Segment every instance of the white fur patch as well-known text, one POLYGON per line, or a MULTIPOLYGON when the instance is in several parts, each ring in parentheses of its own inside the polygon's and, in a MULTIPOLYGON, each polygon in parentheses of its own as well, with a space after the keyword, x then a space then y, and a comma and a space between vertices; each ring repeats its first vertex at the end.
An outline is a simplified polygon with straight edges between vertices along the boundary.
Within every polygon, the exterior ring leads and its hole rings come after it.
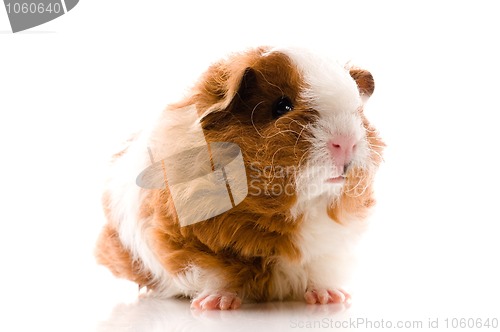
MULTIPOLYGON (((356 84, 345 67, 330 58, 321 56, 305 49, 297 48, 276 48, 267 53, 279 52, 288 56, 297 67, 302 74, 308 89, 304 91, 301 97, 308 101, 314 109, 318 110, 323 116, 333 115, 334 116, 344 113, 353 114, 362 106, 362 101, 356 84)), ((337 130, 348 129, 338 125, 337 130)))
POLYGON ((302 257, 300 263, 292 263, 282 260, 275 267, 275 274, 273 280, 279 285, 278 289, 282 294, 274 294, 278 299, 285 294, 289 294, 296 298, 302 296, 306 288, 336 289, 343 286, 348 279, 355 262, 355 251, 357 240, 364 230, 366 224, 354 221, 348 225, 344 225, 336 223, 330 219, 326 212, 327 199, 322 196, 308 202, 308 207, 304 213, 304 220, 299 233, 296 237, 296 243, 301 251, 302 257))
MULTIPOLYGON (((106 186, 110 196, 111 202, 112 220, 116 220, 120 238, 125 247, 131 252, 134 259, 140 259, 145 267, 153 276, 154 281, 158 283, 159 292, 165 296, 179 295, 180 291, 159 261, 153 251, 147 233, 150 221, 140 219, 139 215, 145 189, 140 188, 136 183, 136 177, 147 167, 151 165, 150 150, 154 160, 160 160, 176 153, 205 144, 205 140, 201 128, 197 128, 197 116, 194 109, 185 109, 177 110, 175 116, 161 116, 159 121, 153 127, 143 131, 131 144, 126 153, 114 162, 110 171, 112 175, 106 186), (185 137, 181 141, 179 137, 185 137)), ((164 112, 173 112, 169 110, 164 112)))
POLYGON ((191 265, 182 272, 172 278, 173 282, 181 295, 192 298, 202 293, 219 291, 224 289, 223 277, 215 273, 215 272, 200 268, 194 265, 191 265))
POLYGON ((300 266, 280 264, 278 273, 287 277, 283 278, 283 283, 292 284, 291 289, 303 286, 306 277, 308 286, 333 289, 342 285, 347 278, 353 258, 352 249, 363 229, 362 224, 355 221, 350 222, 348 226, 335 223, 327 214, 327 206, 342 194, 342 185, 325 182, 329 178, 334 178, 341 175, 332 161, 332 157, 327 149, 328 141, 337 134, 355 138, 356 144, 352 161, 353 167, 369 167, 369 149, 361 117, 358 112, 362 105, 357 85, 346 68, 334 61, 320 57, 305 50, 288 48, 272 50, 286 54, 298 68, 303 75, 307 88, 300 96, 319 113, 318 121, 310 125, 311 136, 309 139, 311 146, 309 158, 305 166, 300 169, 296 177, 296 188, 298 199, 291 212, 296 217, 302 214, 304 218, 303 224, 297 237, 297 242, 302 254, 302 261, 300 266))
POLYGON ((362 167, 368 167, 369 148, 365 138, 366 136, 359 110, 363 105, 356 82, 351 77, 348 70, 337 62, 299 48, 278 48, 270 51, 283 53, 289 57, 301 73, 305 82, 306 90, 301 92, 301 98, 319 113, 318 121, 308 125, 312 136, 308 137, 311 146, 309 158, 296 177, 296 189, 298 196, 298 204, 295 208, 302 206, 306 207, 308 201, 315 199, 320 196, 325 195, 335 198, 339 196, 342 190, 342 185, 326 182, 327 179, 340 176, 338 168, 334 164, 327 148, 329 140, 338 135, 355 138, 356 143, 351 166, 362 167))

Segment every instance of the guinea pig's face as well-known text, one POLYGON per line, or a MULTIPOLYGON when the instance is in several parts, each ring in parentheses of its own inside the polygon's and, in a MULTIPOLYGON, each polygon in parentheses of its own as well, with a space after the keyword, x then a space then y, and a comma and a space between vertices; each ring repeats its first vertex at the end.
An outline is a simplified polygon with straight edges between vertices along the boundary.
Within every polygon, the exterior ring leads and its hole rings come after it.
POLYGON ((308 200, 322 195, 337 196, 346 190, 346 183, 355 188, 357 179, 364 178, 372 166, 378 163, 377 139, 363 113, 363 99, 367 99, 373 91, 373 79, 369 72, 358 69, 347 69, 335 62, 327 60, 302 50, 290 49, 257 50, 237 55, 215 65, 207 72, 199 89, 197 106, 202 117, 201 122, 207 141, 223 141, 237 143, 241 148, 246 166, 250 196, 275 196, 291 203, 297 200, 308 200))

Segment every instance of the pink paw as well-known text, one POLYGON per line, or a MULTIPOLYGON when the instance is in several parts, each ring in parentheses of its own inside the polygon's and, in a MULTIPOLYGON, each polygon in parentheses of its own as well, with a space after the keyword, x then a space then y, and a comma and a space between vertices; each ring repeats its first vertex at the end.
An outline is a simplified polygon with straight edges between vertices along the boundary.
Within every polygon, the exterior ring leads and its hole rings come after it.
POLYGON ((334 290, 326 289, 308 289, 305 293, 304 297, 307 304, 327 304, 332 303, 349 304, 351 300, 351 297, 348 293, 341 289, 332 289, 334 290))
POLYGON ((238 309, 241 305, 241 300, 236 293, 219 291, 218 292, 208 293, 203 293, 198 296, 193 300, 191 304, 191 308, 195 309, 206 310, 221 310, 238 309))

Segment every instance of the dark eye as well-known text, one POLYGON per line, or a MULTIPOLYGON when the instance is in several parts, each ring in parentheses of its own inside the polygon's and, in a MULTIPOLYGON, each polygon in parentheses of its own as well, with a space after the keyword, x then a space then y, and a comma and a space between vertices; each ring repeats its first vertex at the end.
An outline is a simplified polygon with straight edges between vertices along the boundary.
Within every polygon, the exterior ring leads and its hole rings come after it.
POLYGON ((292 102, 289 97, 284 96, 280 98, 274 103, 272 111, 273 118, 277 118, 293 110, 293 106, 292 102))

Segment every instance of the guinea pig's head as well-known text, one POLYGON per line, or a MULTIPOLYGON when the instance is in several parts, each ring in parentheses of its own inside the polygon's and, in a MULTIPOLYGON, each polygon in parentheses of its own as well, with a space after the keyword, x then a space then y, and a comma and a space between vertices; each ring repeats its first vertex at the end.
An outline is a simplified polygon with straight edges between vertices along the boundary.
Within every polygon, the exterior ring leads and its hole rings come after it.
POLYGON ((259 209, 287 210, 324 197, 330 201, 335 201, 343 195, 354 197, 361 194, 371 182, 371 178, 380 161, 380 154, 383 145, 363 113, 363 106, 374 90, 374 82, 371 74, 366 70, 345 66, 301 49, 287 48, 279 49, 259 48, 232 56, 213 65, 204 75, 196 87, 194 98, 206 139, 210 142, 232 142, 239 145, 244 159, 248 181, 248 195, 246 199, 259 209))

